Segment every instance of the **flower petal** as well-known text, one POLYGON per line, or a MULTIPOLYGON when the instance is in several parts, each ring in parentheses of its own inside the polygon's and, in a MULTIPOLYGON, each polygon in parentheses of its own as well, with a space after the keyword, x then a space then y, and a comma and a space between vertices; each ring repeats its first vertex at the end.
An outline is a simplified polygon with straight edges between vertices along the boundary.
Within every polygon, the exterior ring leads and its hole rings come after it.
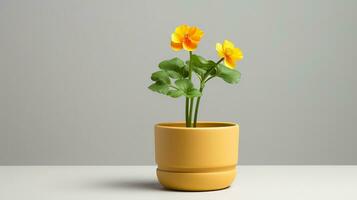
POLYGON ((172 33, 171 36, 171 41, 175 43, 181 43, 183 40, 183 36, 177 33, 172 33))
POLYGON ((204 34, 204 32, 198 28, 194 27, 196 28, 195 32, 191 35, 190 36, 191 39, 197 42, 199 42, 203 36, 204 34))
POLYGON ((176 26, 175 33, 179 34, 183 36, 183 35, 187 34, 189 27, 188 25, 184 24, 182 25, 181 25, 177 27, 176 26))
POLYGON ((197 47, 197 43, 194 42, 188 39, 184 41, 183 44, 183 48, 188 51, 192 51, 196 49, 197 47))
POLYGON ((234 44, 230 41, 228 40, 224 40, 223 45, 223 49, 233 49, 234 48, 234 44))
POLYGON ((197 30, 197 27, 192 26, 194 27, 189 27, 188 31, 187 32, 188 35, 194 35, 197 30))
POLYGON ((234 48, 233 51, 233 55, 232 56, 234 59, 241 60, 243 59, 243 55, 242 51, 238 48, 234 48))
POLYGON ((229 57, 225 57, 224 62, 227 67, 233 69, 235 68, 236 64, 233 58, 229 57))
POLYGON ((222 44, 218 43, 216 43, 216 50, 218 54, 218 56, 222 58, 223 56, 224 58, 224 54, 222 44))
POLYGON ((178 51, 182 49, 183 48, 182 43, 177 43, 171 42, 171 47, 174 51, 178 51))

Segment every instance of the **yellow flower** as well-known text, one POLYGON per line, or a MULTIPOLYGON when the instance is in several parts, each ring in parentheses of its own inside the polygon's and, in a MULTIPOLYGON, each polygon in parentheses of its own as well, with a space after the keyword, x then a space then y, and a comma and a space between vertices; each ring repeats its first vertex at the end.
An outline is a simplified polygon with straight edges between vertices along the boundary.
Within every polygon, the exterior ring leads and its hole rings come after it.
POLYGON ((217 43, 216 45, 216 49, 219 57, 224 58, 224 62, 226 66, 232 69, 234 69, 236 64, 236 61, 242 60, 243 59, 243 55, 242 51, 238 48, 235 47, 233 43, 227 40, 224 40, 223 44, 217 43))
POLYGON ((204 33, 204 32, 197 27, 191 27, 187 25, 181 25, 177 27, 176 27, 175 31, 171 36, 171 48, 176 51, 178 51, 182 49, 182 48, 188 51, 192 51, 196 49, 198 44, 204 33))

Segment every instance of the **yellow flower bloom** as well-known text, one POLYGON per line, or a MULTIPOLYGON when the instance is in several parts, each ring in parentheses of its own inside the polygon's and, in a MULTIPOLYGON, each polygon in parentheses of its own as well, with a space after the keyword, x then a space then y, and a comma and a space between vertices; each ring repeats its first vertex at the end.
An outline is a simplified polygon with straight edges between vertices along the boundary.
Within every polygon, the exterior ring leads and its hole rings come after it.
POLYGON ((243 59, 243 55, 242 51, 238 48, 235 47, 233 43, 227 40, 224 40, 223 44, 217 43, 216 46, 216 50, 218 54, 219 57, 224 58, 224 62, 226 66, 232 69, 234 69, 236 64, 236 61, 242 60, 243 59))
POLYGON ((171 48, 176 51, 178 51, 182 49, 182 48, 188 51, 192 51, 196 49, 198 44, 204 33, 204 32, 197 27, 191 27, 187 25, 181 25, 177 27, 176 27, 175 31, 171 36, 171 48))

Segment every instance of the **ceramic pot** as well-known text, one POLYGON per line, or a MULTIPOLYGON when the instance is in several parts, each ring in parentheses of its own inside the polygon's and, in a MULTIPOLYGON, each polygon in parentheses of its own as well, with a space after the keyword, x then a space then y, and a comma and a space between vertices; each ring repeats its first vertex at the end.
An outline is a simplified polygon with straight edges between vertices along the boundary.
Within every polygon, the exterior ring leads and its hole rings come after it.
POLYGON ((238 159, 239 129, 239 124, 223 122, 199 122, 197 128, 186 128, 184 122, 177 122, 173 123, 160 123, 155 126, 155 158, 158 166, 157 171, 157 176, 160 184, 169 189, 189 191, 202 191, 223 189, 229 187, 233 181, 236 175, 236 167, 238 159))

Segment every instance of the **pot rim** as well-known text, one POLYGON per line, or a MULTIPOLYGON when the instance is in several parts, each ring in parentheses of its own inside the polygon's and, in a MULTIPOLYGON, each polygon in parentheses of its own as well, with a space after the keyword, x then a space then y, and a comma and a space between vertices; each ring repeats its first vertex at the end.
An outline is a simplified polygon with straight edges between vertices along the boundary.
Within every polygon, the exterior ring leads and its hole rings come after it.
POLYGON ((228 122, 208 121, 199 121, 197 122, 198 126, 200 124, 212 125, 211 126, 203 127, 185 127, 185 122, 183 121, 178 121, 176 122, 161 122, 156 124, 155 127, 159 128, 172 129, 194 130, 211 129, 225 129, 235 127, 239 127, 239 125, 238 123, 228 122))

